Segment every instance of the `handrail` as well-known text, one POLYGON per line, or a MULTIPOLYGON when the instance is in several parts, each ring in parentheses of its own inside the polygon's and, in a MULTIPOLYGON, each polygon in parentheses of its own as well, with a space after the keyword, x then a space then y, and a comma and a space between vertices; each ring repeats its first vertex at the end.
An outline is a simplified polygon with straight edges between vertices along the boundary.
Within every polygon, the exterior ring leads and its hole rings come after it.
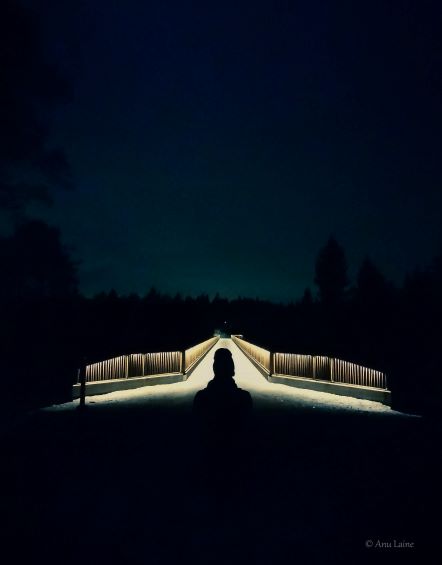
POLYGON ((273 353, 257 346, 233 334, 232 339, 245 354, 263 368, 269 377, 273 375, 292 377, 301 377, 305 378, 387 390, 387 378, 385 373, 353 363, 325 356, 316 356, 287 353, 273 353))
POLYGON ((215 336, 188 349, 184 351, 184 373, 187 373, 208 351, 217 343, 220 338, 219 336, 215 336))
MULTIPOLYGON (((167 374, 185 374, 200 361, 205 354, 218 342, 220 336, 216 336, 198 344, 184 351, 157 352, 151 353, 137 353, 128 355, 124 355, 99 362, 87 365, 86 366, 83 373, 85 382, 95 382, 109 380, 127 379, 167 374)), ((79 371, 78 384, 81 380, 81 371, 79 371)))
POLYGON ((85 367, 86 382, 92 382, 113 379, 127 378, 128 368, 128 360, 126 355, 124 355, 92 364, 85 367))
POLYGON ((387 389, 387 379, 385 373, 372 369, 367 368, 359 365, 338 359, 333 359, 334 369, 333 380, 336 382, 342 382, 352 384, 360 384, 363 386, 373 387, 387 389))
POLYGON ((94 382, 106 380, 124 379, 164 374, 181 373, 181 354, 178 350, 173 352, 165 352, 125 355, 89 365, 85 367, 86 382, 94 382))
POLYGON ((274 356, 274 372, 278 374, 295 374, 298 376, 309 378, 313 376, 313 357, 309 355, 291 354, 289 355, 281 353, 276 353, 274 356))
POLYGON ((238 347, 245 353, 250 357, 264 369, 267 373, 271 374, 271 355, 270 351, 264 349, 244 340, 244 339, 237 337, 239 336, 232 335, 231 338, 238 347))

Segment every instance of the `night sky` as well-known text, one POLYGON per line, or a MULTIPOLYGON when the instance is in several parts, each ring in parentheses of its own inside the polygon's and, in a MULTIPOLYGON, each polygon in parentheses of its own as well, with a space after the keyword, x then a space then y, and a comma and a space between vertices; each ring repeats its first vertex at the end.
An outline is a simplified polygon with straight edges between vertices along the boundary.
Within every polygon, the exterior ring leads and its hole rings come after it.
POLYGON ((391 279, 400 282, 407 271, 428 264, 441 247, 442 16, 439 2, 412 1, 328 2, 313 1, 235 2, 65 0, 61 2, 29 0, 23 3, 34 8, 43 31, 47 53, 57 64, 71 85, 72 99, 58 108, 52 119, 52 140, 66 150, 75 180, 74 190, 57 192, 52 208, 34 205, 30 212, 61 228, 63 238, 80 264, 80 289, 88 295, 114 288, 120 293, 145 292, 153 285, 169 293, 239 295, 287 301, 301 297, 304 287, 313 285, 315 257, 332 233, 345 248, 352 276, 367 253, 391 279))

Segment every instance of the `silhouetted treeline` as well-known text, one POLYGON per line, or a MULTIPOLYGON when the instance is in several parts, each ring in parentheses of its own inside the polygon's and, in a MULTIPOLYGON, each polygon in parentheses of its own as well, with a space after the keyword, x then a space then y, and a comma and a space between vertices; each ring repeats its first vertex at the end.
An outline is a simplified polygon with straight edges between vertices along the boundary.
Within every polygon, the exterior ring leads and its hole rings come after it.
POLYGON ((12 236, 0 240, 1 280, 0 285, 1 315, 2 373, 6 396, 10 397, 11 406, 41 405, 68 399, 79 366, 127 353, 184 349, 211 336, 216 328, 229 333, 243 333, 246 339, 273 351, 329 355, 387 372, 396 408, 423 412, 438 402, 440 395, 438 350, 441 339, 442 302, 441 297, 442 261, 439 256, 428 269, 410 274, 400 289, 389 282, 369 259, 364 260, 353 287, 349 285, 344 249, 332 237, 319 253, 316 264, 317 297, 308 288, 299 301, 287 305, 256 299, 242 298, 228 300, 217 295, 211 300, 206 294, 196 297, 169 296, 152 288, 144 295, 119 296, 115 291, 99 294, 93 298, 85 298, 78 293, 76 267, 61 243, 59 231, 39 221, 28 221, 18 227, 12 236))

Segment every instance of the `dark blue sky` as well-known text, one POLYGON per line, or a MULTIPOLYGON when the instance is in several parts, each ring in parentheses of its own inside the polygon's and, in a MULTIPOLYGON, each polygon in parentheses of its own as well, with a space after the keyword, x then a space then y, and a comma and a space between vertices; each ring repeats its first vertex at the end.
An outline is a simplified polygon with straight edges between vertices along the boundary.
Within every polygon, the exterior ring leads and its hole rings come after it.
POLYGON ((298 299, 306 285, 312 285, 315 256, 332 232, 346 249, 352 273, 367 253, 388 276, 398 281, 414 266, 427 264, 441 247, 441 181, 442 69, 441 10, 439 2, 288 2, 142 2, 131 0, 123 2, 65 0, 61 3, 27 0, 38 13, 49 55, 56 60, 72 86, 72 99, 53 116, 53 139, 67 151, 75 178, 76 190, 57 193, 53 207, 34 209, 34 213, 61 227, 64 239, 80 261, 81 290, 89 294, 114 287, 118 292, 146 292, 151 285, 170 292, 258 296, 279 300, 298 299))

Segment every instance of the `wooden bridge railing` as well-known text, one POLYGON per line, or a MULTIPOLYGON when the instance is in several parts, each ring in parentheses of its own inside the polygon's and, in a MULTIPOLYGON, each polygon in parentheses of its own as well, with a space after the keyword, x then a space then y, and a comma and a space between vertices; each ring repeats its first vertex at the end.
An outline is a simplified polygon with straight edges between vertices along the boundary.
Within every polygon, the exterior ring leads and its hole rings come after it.
MULTIPOLYGON (((148 376, 157 376, 167 374, 185 374, 200 361, 203 356, 217 343, 220 337, 214 337, 183 351, 179 351, 131 354, 117 357, 92 364, 86 366, 84 370, 84 379, 86 383, 111 380, 136 378, 148 376)), ((81 380, 81 371, 79 371, 78 384, 81 380)))
POLYGON ((273 371, 271 367, 271 360, 272 356, 271 352, 246 341, 238 336, 232 335, 231 338, 246 355, 250 357, 268 373, 272 373, 273 371))
POLYGON ((256 362, 269 376, 276 375, 280 376, 299 377, 374 388, 387 390, 387 381, 385 373, 349 362, 334 358, 323 356, 316 356, 287 353, 273 353, 244 340, 238 336, 232 336, 232 339, 245 354, 256 362))
POLYGON ((167 352, 125 355, 89 365, 86 366, 86 382, 93 382, 106 380, 123 379, 170 373, 181 373, 181 352, 176 351, 174 352, 167 352))
POLYGON ((184 372, 188 372, 213 346, 217 343, 220 338, 221 337, 217 336, 196 345, 184 351, 184 372))

